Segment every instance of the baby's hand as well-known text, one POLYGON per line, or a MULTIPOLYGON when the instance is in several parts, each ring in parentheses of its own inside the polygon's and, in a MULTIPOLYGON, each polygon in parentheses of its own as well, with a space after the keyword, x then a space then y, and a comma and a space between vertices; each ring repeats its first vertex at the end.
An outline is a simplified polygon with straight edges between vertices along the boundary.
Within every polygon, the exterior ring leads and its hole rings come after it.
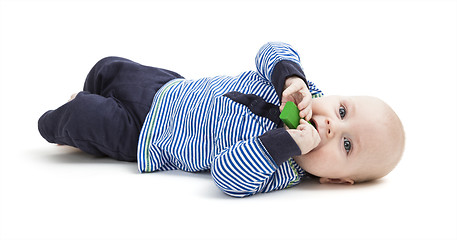
POLYGON ((291 101, 295 103, 299 109, 300 113, 299 114, 301 118, 305 118, 306 122, 310 120, 312 116, 311 101, 312 97, 305 83, 301 78, 293 76, 295 77, 290 77, 285 80, 284 90, 282 94, 282 100, 280 108, 281 112, 282 111, 287 101, 291 101))
POLYGON ((292 137, 299 147, 301 151, 301 155, 306 154, 318 146, 321 140, 319 135, 316 129, 310 124, 305 121, 306 120, 301 119, 300 121, 300 125, 295 129, 287 129, 288 132, 292 137))

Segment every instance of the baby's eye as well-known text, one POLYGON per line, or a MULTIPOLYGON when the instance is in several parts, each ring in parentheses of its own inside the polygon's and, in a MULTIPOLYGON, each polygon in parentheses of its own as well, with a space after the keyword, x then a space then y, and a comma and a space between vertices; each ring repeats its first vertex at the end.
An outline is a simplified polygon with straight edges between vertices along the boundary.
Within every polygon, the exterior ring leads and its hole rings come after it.
POLYGON ((342 105, 341 107, 340 105, 339 112, 341 119, 345 119, 344 118, 346 114, 346 108, 342 105))
POLYGON ((345 149, 347 153, 349 153, 352 147, 352 145, 350 141, 346 138, 344 138, 344 149, 345 149))

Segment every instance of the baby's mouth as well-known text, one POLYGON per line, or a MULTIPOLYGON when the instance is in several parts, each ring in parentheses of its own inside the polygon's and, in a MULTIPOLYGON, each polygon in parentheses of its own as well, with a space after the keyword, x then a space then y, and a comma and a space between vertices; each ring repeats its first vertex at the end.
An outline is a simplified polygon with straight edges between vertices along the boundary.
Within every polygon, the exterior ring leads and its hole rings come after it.
POLYGON ((314 119, 310 119, 309 123, 317 130, 318 130, 317 125, 314 119))

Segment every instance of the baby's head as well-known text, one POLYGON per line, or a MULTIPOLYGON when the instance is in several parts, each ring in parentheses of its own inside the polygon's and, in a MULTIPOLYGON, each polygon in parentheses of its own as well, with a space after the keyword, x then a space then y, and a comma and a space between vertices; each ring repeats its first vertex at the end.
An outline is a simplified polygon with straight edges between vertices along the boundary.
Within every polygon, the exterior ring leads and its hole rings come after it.
POLYGON ((352 184, 356 182, 363 182, 381 178, 390 172, 398 163, 402 155, 405 142, 405 135, 401 121, 395 113, 388 105, 378 98, 362 96, 354 97, 334 96, 313 99, 312 106, 313 116, 311 121, 318 131, 321 139, 319 145, 307 154, 297 158, 297 163, 306 171, 320 178, 320 183, 345 183, 352 184))

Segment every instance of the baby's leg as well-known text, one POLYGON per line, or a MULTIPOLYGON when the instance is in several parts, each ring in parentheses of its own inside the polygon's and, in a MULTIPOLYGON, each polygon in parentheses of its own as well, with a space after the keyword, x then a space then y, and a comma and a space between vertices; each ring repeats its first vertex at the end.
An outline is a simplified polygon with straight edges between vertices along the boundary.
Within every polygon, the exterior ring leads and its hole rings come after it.
MULTIPOLYGON (((123 95, 125 94, 121 91, 127 88, 132 89, 132 86, 136 88, 135 90, 139 91, 144 88, 148 89, 147 94, 151 94, 151 90, 155 92, 170 80, 183 77, 177 73, 169 70, 148 66, 142 65, 131 60, 119 57, 106 57, 97 62, 92 68, 88 74, 84 86, 84 91, 108 97, 123 95)), ((127 98, 137 97, 135 100, 138 100, 137 95, 128 94, 128 96, 121 96, 127 98)))
POLYGON ((100 95, 109 98, 114 98, 117 102, 122 103, 123 107, 127 109, 140 129, 146 116, 150 109, 154 95, 162 86, 171 80, 184 77, 172 71, 160 68, 145 66, 127 59, 118 57, 106 57, 97 62, 89 72, 86 79, 83 90, 91 93, 100 95))
POLYGON ((114 57, 107 57, 96 63, 87 76, 83 91, 72 100, 55 110, 46 112, 39 120, 39 130, 42 136, 49 142, 77 147, 84 151, 94 155, 106 155, 119 160, 135 161, 138 139, 144 119, 149 111, 154 95, 164 84, 173 79, 182 78, 179 74, 165 69, 145 66, 124 58, 114 57))
POLYGON ((86 92, 80 92, 75 98, 57 109, 45 113, 39 120, 38 125, 40 133, 48 142, 77 147, 83 151, 98 156, 108 156, 119 160, 132 161, 136 161, 136 154, 138 138, 140 130, 124 107, 114 99, 86 92))

